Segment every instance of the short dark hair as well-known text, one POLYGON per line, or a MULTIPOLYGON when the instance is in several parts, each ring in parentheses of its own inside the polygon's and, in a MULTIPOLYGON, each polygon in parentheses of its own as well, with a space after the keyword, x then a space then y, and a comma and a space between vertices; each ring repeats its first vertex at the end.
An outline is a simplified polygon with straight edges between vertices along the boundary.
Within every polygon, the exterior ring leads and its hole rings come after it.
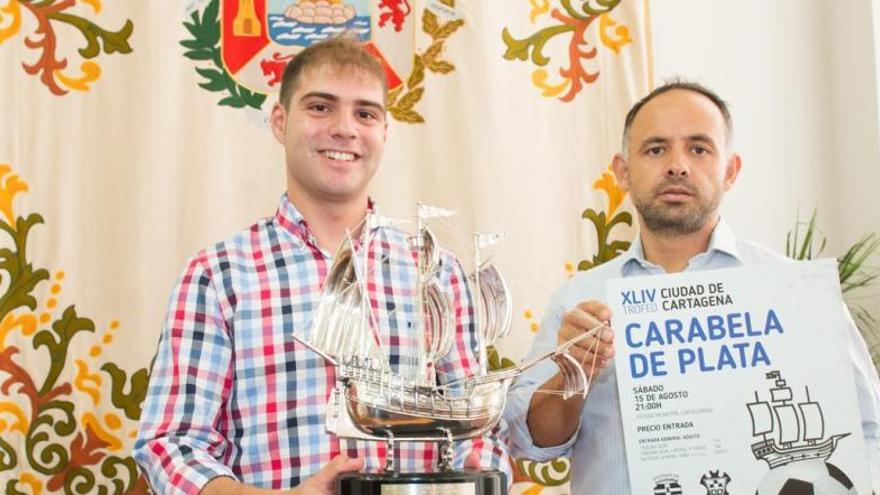
POLYGON ((387 100, 388 85, 385 71, 380 62, 365 47, 355 36, 343 34, 309 46, 299 53, 287 64, 283 73, 279 94, 279 100, 285 109, 289 108, 290 101, 299 84, 304 71, 326 65, 330 65, 341 68, 353 68, 362 70, 378 79, 383 86, 383 98, 387 100))
POLYGON ((639 111, 651 100, 660 95, 673 90, 682 90, 694 92, 704 96, 710 100, 715 105, 722 115, 725 123, 726 139, 728 147, 732 143, 733 131, 733 126, 731 114, 727 103, 717 95, 714 91, 699 83, 680 79, 674 79, 666 82, 652 91, 633 105, 626 116, 622 140, 622 151, 626 156, 629 140, 631 127, 639 111))

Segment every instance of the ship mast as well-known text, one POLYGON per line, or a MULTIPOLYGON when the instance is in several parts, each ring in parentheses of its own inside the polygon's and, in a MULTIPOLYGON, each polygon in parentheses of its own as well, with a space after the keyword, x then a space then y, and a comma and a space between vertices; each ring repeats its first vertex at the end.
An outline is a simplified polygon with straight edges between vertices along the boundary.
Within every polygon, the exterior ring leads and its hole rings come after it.
POLYGON ((476 333, 479 356, 478 360, 479 364, 479 375, 486 375, 488 370, 487 361, 487 355, 484 337, 484 333, 482 317, 483 304, 480 279, 481 257, 480 259, 481 234, 474 232, 474 259, 475 267, 473 279, 474 305, 474 325, 476 333))
POLYGON ((416 317, 417 339, 417 383, 420 385, 429 385, 428 379, 433 373, 426 373, 426 360, 424 319, 425 289, 423 275, 425 267, 424 244, 425 240, 423 231, 424 227, 423 216, 423 206, 420 202, 417 206, 417 226, 416 233, 418 258, 416 287, 417 289, 416 317))

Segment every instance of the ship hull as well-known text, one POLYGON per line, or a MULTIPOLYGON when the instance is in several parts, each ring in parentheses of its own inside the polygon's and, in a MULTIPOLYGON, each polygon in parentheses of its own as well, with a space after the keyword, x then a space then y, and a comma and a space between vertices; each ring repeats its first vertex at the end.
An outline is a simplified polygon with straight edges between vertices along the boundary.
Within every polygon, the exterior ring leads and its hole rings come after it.
POLYGON ((773 440, 769 440, 752 444, 753 453, 757 459, 763 460, 768 463, 769 468, 772 469, 793 462, 811 459, 819 459, 826 460, 831 456, 835 449, 839 440, 849 435, 849 433, 843 434, 835 435, 820 443, 812 445, 801 445, 786 447, 782 447, 773 440))
POLYGON ((385 438, 392 436, 396 440, 416 439, 421 440, 451 438, 457 440, 479 436, 490 430, 498 423, 506 401, 506 396, 511 380, 506 380, 478 385, 462 398, 452 398, 433 390, 427 390, 415 387, 402 390, 395 390, 393 394, 375 382, 362 382, 350 380, 346 383, 343 394, 346 412, 352 424, 363 433, 372 437, 385 438))
POLYGON ((404 382, 399 376, 379 370, 356 370, 348 367, 332 394, 328 410, 328 431, 341 436, 375 440, 416 441, 459 440, 480 436, 495 427, 501 417, 507 398, 507 391, 516 373, 501 373, 465 380, 452 388, 423 387, 404 382))

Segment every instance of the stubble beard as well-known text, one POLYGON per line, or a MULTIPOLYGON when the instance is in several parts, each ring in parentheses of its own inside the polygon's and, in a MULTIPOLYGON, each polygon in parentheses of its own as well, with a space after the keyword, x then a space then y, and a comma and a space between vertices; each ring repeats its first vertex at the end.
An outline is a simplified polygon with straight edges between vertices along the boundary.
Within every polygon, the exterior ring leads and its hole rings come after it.
POLYGON ((720 203, 720 196, 706 198, 695 188, 681 180, 666 180, 645 197, 631 195, 634 206, 640 215, 647 229, 659 235, 683 235, 692 234, 702 229, 712 218, 720 203), (652 201, 662 189, 671 186, 680 186, 687 187, 695 196, 696 200, 693 205, 668 205, 652 201))

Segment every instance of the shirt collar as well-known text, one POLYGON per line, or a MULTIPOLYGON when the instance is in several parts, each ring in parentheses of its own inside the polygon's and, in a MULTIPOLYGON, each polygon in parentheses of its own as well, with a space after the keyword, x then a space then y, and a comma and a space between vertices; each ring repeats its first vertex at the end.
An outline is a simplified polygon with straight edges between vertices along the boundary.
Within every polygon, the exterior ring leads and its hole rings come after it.
POLYGON ((706 253, 719 252, 727 254, 735 258, 740 261, 742 261, 737 245, 737 239, 727 223, 721 218, 713 231, 706 253))
MULTIPOLYGON (((727 223, 721 218, 719 220, 710 237, 709 243, 706 251, 695 256, 689 261, 693 262, 703 258, 711 257, 718 253, 722 253, 730 256, 742 262, 737 246, 737 241, 735 236, 727 223)), ((636 265, 641 265, 642 268, 650 269, 657 266, 645 259, 644 250, 641 240, 640 232, 637 232, 635 238, 630 247, 625 253, 621 254, 621 271, 624 273, 636 265)))
POLYGON ((289 199, 286 193, 282 193, 280 203, 275 215, 275 221, 283 228, 291 234, 300 243, 312 242, 312 236, 308 228, 308 225, 300 212, 289 199))
MULTIPOLYGON (((302 214, 289 199, 286 193, 282 193, 280 203, 275 215, 275 220, 281 227, 292 235, 297 243, 301 245, 306 243, 314 246, 319 249, 317 241, 311 232, 308 223, 305 219, 302 214)), ((367 210, 375 210, 375 204, 372 198, 368 198, 367 210)))

